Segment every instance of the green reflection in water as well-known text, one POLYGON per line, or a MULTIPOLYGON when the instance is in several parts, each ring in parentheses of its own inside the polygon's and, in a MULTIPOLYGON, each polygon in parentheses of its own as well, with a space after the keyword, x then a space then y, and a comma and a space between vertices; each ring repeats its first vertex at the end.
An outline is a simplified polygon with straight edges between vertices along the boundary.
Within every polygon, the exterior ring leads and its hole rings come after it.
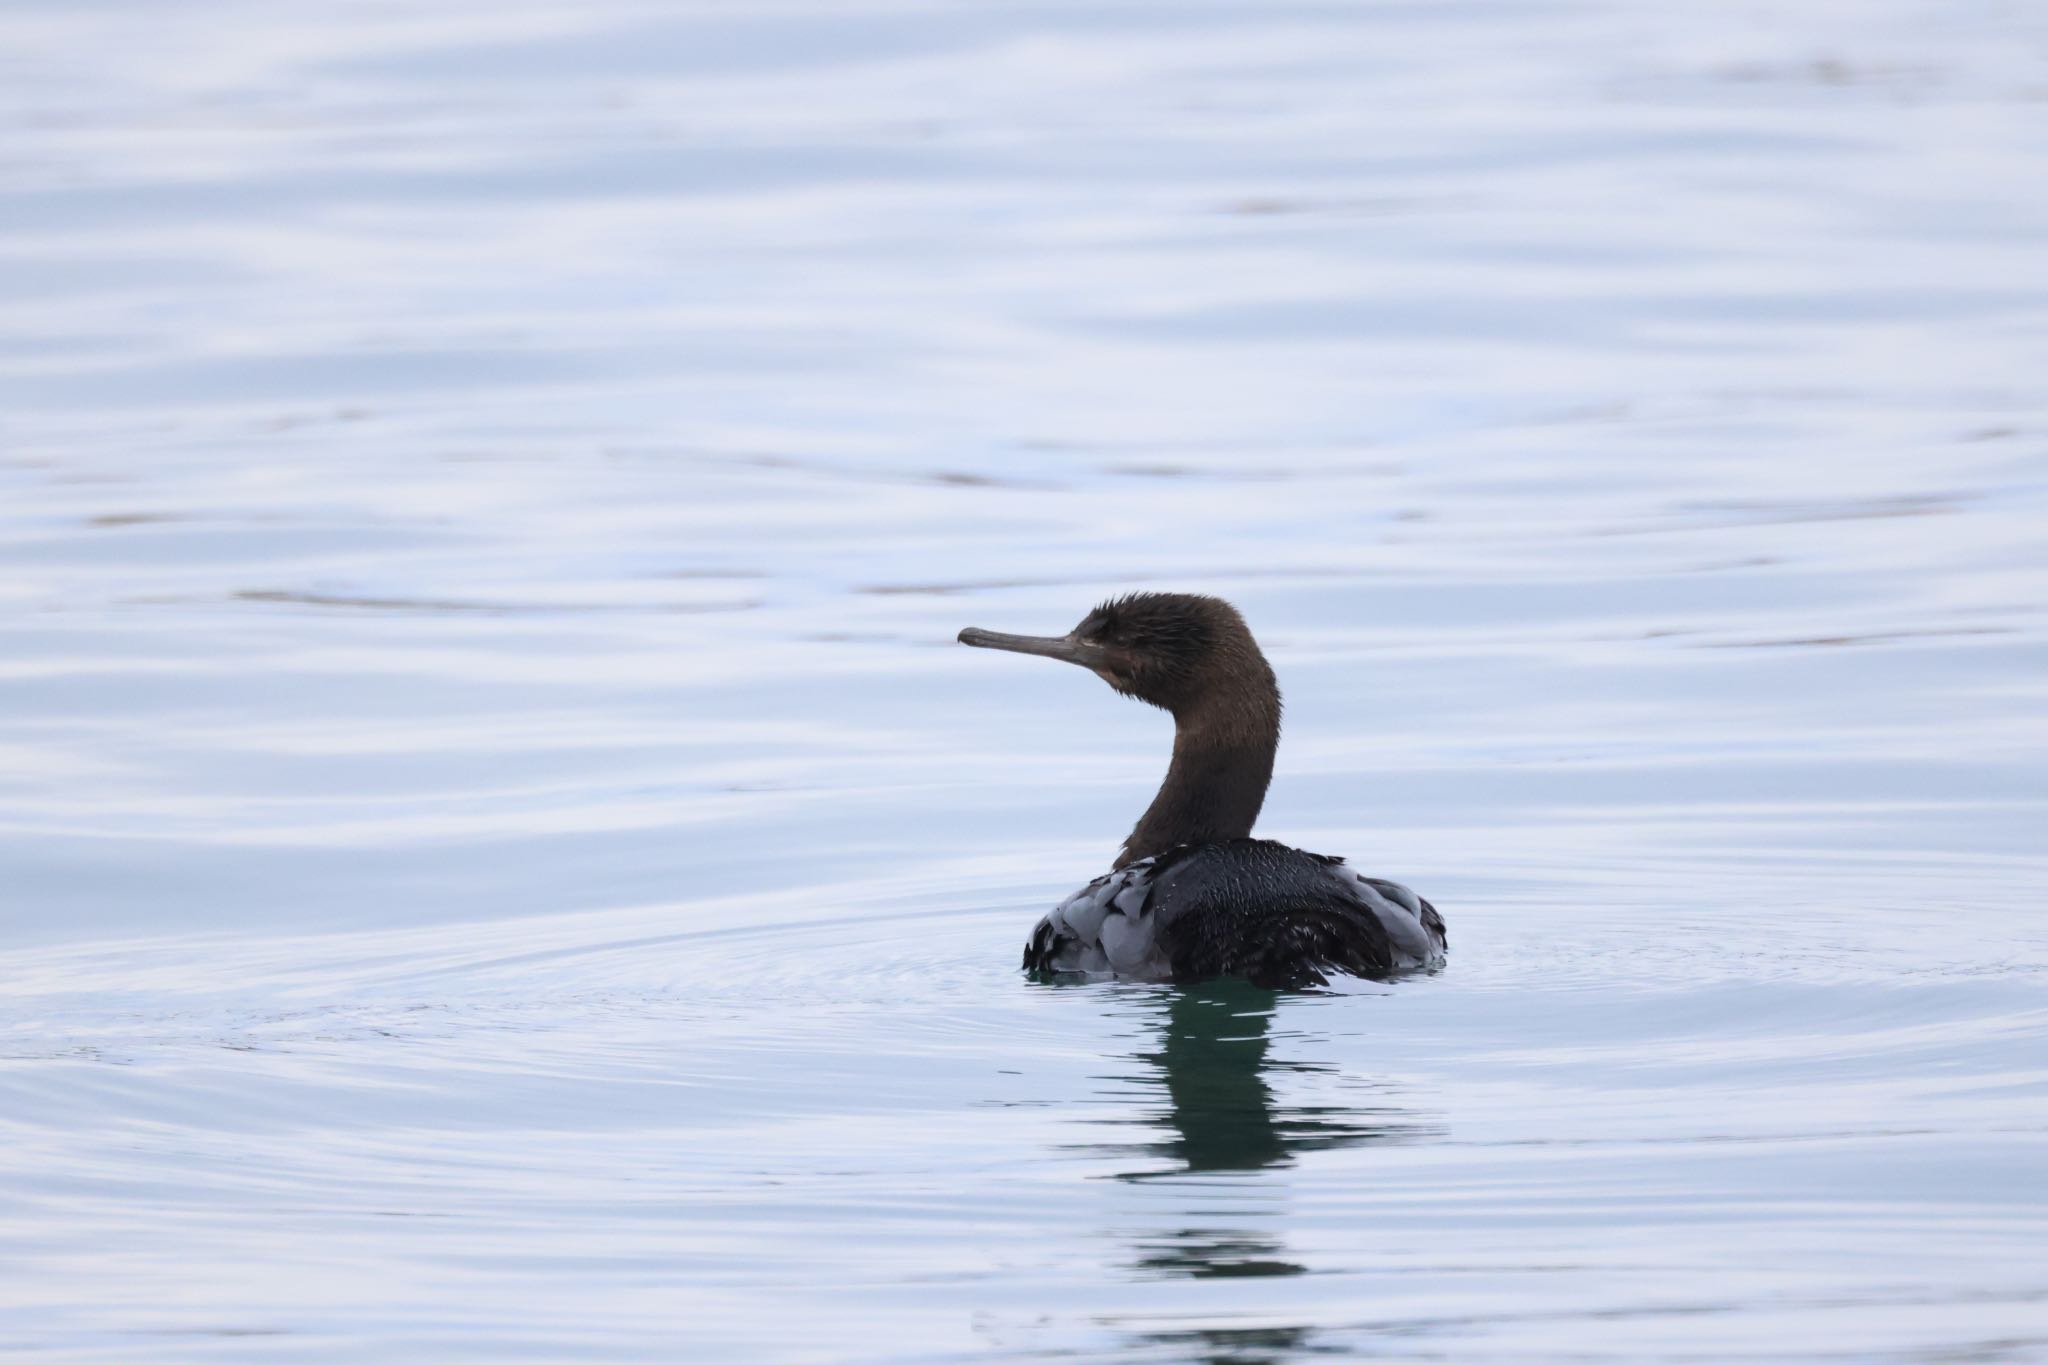
MULTIPOLYGON (((1188 1193, 1177 1208, 1180 1228, 1148 1228, 1132 1236, 1133 1269, 1143 1277, 1218 1279, 1301 1275, 1308 1269, 1286 1252, 1287 1187, 1276 1171, 1314 1150, 1414 1141, 1438 1134, 1438 1128, 1379 1096, 1369 1104, 1287 1104, 1275 1099, 1274 1077, 1335 1073, 1325 1064, 1275 1059, 1270 1053, 1275 1017, 1291 1004, 1299 1011, 1310 1002, 1240 981, 1219 981, 1160 993, 1157 1050, 1138 1052, 1135 1079, 1145 1098, 1164 1100, 1145 1115, 1159 1139, 1122 1149, 1164 1162, 1119 1175, 1119 1180, 1188 1193)), ((1175 1347, 1192 1359, 1248 1365, 1320 1352, 1309 1326, 1191 1326, 1187 1329, 1133 1333, 1133 1344, 1175 1347)))
POLYGON ((1125 1180, 1154 1180, 1214 1172, 1250 1172, 1286 1164, 1308 1151, 1379 1143, 1412 1141, 1438 1131, 1404 1108, 1382 1101, 1374 1104, 1277 1104, 1270 1078, 1277 1073, 1334 1075, 1336 1068, 1320 1063, 1273 1060, 1269 1055, 1273 1021, 1288 995, 1231 979, 1163 992, 1156 1007, 1160 1014, 1159 1050, 1134 1054, 1141 1067, 1134 1079, 1143 1087, 1163 1090, 1165 1106, 1152 1121, 1167 1138, 1134 1149, 1171 1160, 1171 1166, 1127 1173, 1125 1180))

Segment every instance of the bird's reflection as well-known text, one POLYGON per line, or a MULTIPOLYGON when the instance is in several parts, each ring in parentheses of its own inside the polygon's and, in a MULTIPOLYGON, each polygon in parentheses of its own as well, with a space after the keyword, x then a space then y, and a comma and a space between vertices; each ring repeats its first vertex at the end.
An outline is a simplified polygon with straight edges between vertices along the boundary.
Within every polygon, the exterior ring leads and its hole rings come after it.
POLYGON ((1248 1172, 1284 1164, 1305 1151, 1411 1139, 1427 1129, 1412 1113, 1391 1104, 1276 1104, 1270 1077, 1276 1073, 1331 1074, 1337 1069, 1321 1063, 1271 1060, 1269 1053, 1273 1021, 1287 996, 1232 979, 1163 992, 1156 1005, 1160 1026, 1158 1050, 1137 1052, 1139 1084, 1163 1091, 1164 1107, 1147 1111, 1162 1140, 1138 1145, 1137 1150, 1169 1159, 1169 1164, 1126 1173, 1124 1180, 1146 1180, 1213 1172, 1248 1172))
MULTIPOLYGON (((1280 1011, 1310 1002, 1234 980, 1163 991, 1152 1005, 1159 1021, 1156 1048, 1135 1053, 1137 1084, 1153 1139, 1117 1149, 1150 1160, 1117 1178, 1172 1197, 1165 1226, 1150 1218, 1126 1232, 1136 1271, 1148 1278, 1211 1278, 1300 1275, 1307 1269, 1286 1248, 1288 1184, 1275 1170, 1314 1150, 1413 1140, 1433 1131, 1429 1124, 1379 1097, 1359 1104, 1292 1104, 1276 1101, 1273 1079, 1290 1075, 1333 1075, 1337 1069, 1326 1064, 1275 1059, 1271 1054, 1274 1020, 1280 1011)), ((1193 1359, 1239 1363, 1284 1359, 1314 1349, 1309 1328, 1191 1327, 1179 1331, 1141 1334, 1148 1346, 1171 1345, 1193 1359)))

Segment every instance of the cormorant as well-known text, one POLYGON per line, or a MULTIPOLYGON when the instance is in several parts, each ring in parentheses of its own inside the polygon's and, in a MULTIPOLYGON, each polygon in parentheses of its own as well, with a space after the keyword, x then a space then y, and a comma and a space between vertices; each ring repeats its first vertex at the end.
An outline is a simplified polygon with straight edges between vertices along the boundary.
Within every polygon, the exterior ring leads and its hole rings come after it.
POLYGON ((1268 788, 1281 726, 1281 699, 1275 677, 1239 611, 1218 597, 1142 592, 1105 601, 1062 637, 1019 636, 969 627, 957 636, 966 645, 1051 657, 1087 667, 1117 690, 1171 712, 1177 725, 1171 764, 1157 795, 1126 840, 1111 870, 1059 904, 1039 922, 1026 945, 1023 966, 1031 972, 1179 982, 1234 975, 1271 988, 1323 984, 1331 972, 1377 978, 1441 965, 1447 940, 1436 908, 1402 885, 1356 873, 1341 860, 1250 836, 1268 788))

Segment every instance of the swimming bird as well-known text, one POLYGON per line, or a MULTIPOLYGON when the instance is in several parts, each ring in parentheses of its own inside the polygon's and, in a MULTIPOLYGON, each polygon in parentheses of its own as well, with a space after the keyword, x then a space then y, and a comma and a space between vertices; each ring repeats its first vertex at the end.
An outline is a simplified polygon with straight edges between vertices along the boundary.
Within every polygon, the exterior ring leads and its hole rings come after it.
POLYGON ((1220 598, 1194 594, 1138 592, 1103 602, 1063 636, 1023 636, 969 627, 957 636, 961 644, 1060 659, 1090 669, 1115 690, 1171 712, 1177 726, 1171 762, 1159 791, 1125 841, 1110 871, 1063 901, 1038 923, 1025 948, 1023 966, 1030 972, 1180 982, 1235 975, 1272 988, 1324 984, 1332 972, 1377 978, 1441 965, 1447 943, 1443 920, 1432 905, 1401 884, 1359 874, 1337 858, 1250 836, 1271 779, 1283 708, 1275 676, 1239 611, 1220 598))

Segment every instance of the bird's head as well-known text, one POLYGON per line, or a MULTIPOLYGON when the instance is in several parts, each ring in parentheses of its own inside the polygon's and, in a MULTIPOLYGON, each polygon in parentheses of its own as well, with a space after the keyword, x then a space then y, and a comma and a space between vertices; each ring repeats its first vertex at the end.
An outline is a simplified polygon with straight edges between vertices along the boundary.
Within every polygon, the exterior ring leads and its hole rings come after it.
POLYGON ((1051 657, 1086 667, 1123 694, 1135 697, 1183 717, 1217 701, 1270 695, 1277 710, 1278 696, 1272 673, 1238 610, 1218 597, 1180 593, 1136 593, 1108 600, 1090 611, 1071 631, 1059 636, 1016 635, 970 627, 959 632, 961 644, 1051 657))

